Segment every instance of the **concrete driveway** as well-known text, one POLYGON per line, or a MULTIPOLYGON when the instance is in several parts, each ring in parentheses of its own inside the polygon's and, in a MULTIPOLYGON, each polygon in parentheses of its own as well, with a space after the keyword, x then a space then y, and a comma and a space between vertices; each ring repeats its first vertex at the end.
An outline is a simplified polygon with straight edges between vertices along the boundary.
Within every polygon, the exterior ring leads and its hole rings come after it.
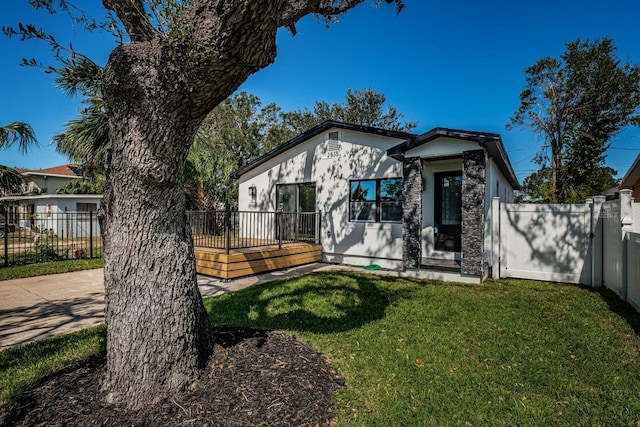
MULTIPOLYGON (((95 269, 75 272, 4 281, 0 281, 0 349, 1 349, 104 323, 104 300, 103 269, 95 269)), ((199 289, 204 297, 214 296, 281 278, 322 270, 353 269, 349 267, 319 263, 315 263, 290 269, 241 278, 225 283, 216 278, 205 276, 198 276, 199 289)))

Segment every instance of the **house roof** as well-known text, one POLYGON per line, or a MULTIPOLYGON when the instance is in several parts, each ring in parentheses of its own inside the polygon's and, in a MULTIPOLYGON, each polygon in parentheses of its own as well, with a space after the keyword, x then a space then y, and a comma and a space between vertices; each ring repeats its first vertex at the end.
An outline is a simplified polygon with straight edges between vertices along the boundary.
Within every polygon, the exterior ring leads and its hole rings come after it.
POLYGON ((82 167, 77 164, 66 164, 62 165, 48 168, 35 170, 16 168, 17 171, 23 175, 28 176, 52 176, 68 178, 82 178, 82 167))
POLYGON ((640 180, 640 153, 636 158, 634 162, 623 178, 619 187, 621 189, 629 189, 634 187, 640 180))
POLYGON ((461 130, 438 127, 420 135, 413 137, 402 143, 387 150, 387 155, 397 160, 403 160, 406 152, 436 139, 444 137, 454 139, 476 142, 482 146, 494 160, 512 187, 517 190, 520 186, 509 160, 501 138, 499 134, 473 131, 461 130))
POLYGON ((103 195, 99 194, 45 194, 41 195, 17 196, 10 196, 0 197, 0 202, 30 201, 43 200, 71 200, 76 199, 81 200, 85 200, 89 199, 98 200, 102 199, 103 195))
POLYGON ((357 125, 341 122, 328 120, 322 123, 276 147, 253 161, 235 171, 231 176, 235 179, 279 155, 321 133, 333 128, 337 128, 350 130, 399 139, 405 139, 415 137, 414 134, 361 125, 357 125))

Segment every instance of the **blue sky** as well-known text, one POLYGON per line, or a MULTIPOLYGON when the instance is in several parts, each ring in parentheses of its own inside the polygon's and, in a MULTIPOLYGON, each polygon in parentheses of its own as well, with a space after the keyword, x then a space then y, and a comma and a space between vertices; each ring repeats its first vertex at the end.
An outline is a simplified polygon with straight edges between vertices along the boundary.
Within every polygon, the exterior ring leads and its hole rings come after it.
MULTIPOLYGON (((525 130, 507 131, 504 127, 518 105, 518 95, 525 82, 524 69, 544 56, 558 56, 564 51, 566 42, 578 39, 614 38, 620 59, 640 64, 640 3, 636 0, 540 0, 536 1, 468 0, 428 1, 424 0, 405 0, 407 8, 398 16, 392 6, 371 7, 371 3, 359 5, 328 28, 309 16, 298 24, 298 34, 294 36, 282 29, 278 37, 278 56, 274 64, 250 77, 240 88, 260 97, 264 104, 275 102, 286 110, 311 107, 316 100, 343 101, 347 88, 358 89, 373 88, 385 94, 388 101, 409 120, 418 122, 417 134, 437 126, 500 133, 520 182, 537 167, 530 162, 542 142, 525 130)), ((31 123, 41 144, 24 157, 14 149, 0 152, 0 164, 29 168, 44 168, 68 162, 49 143, 53 135, 61 131, 65 122, 76 117, 80 106, 78 99, 70 99, 53 85, 53 77, 36 68, 18 66, 22 57, 34 57, 48 64, 53 62, 49 48, 41 43, 0 36, 0 83, 1 87, 0 124, 18 120, 31 123)), ((71 41, 76 49, 87 54, 103 65, 115 43, 109 35, 86 33, 72 26, 64 15, 49 16, 44 11, 32 11, 25 0, 13 0, 0 18, 0 25, 7 26, 22 22, 41 25, 61 41, 71 41)), ((622 176, 640 151, 640 129, 630 128, 614 140, 606 162, 622 176)), ((101 1, 93 0, 90 7, 99 14, 101 1)))

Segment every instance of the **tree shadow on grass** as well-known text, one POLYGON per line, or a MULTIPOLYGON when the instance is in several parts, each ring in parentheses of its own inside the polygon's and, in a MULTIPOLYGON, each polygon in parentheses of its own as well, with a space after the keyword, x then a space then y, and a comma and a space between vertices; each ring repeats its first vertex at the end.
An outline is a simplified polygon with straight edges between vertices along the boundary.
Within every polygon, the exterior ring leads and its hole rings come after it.
POLYGON ((640 335, 640 313, 633 308, 629 303, 622 300, 620 298, 615 292, 603 287, 596 290, 607 304, 612 312, 623 318, 634 331, 636 335, 640 335))
POLYGON ((381 276, 360 274, 346 272, 331 272, 329 273, 317 273, 280 280, 252 287, 223 297, 207 299, 205 303, 213 325, 238 326, 271 330, 287 330, 325 334, 342 332, 357 329, 369 323, 383 318, 388 307, 398 300, 411 297, 412 291, 409 286, 393 287, 393 283, 399 279, 381 276))

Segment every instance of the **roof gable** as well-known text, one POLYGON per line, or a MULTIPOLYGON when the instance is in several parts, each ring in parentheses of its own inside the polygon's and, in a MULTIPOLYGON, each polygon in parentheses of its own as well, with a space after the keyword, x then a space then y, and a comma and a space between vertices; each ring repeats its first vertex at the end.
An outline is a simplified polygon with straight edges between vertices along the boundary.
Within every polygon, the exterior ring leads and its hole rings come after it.
POLYGON ((520 189, 518 181, 509 160, 501 138, 499 134, 473 131, 462 130, 438 127, 420 135, 411 138, 402 143, 387 150, 387 155, 398 160, 403 160, 406 152, 438 139, 445 138, 451 140, 469 141, 478 143, 493 158, 504 175, 514 189, 520 189))
POLYGON ((235 179, 279 155, 320 134, 330 129, 335 128, 350 130, 365 133, 399 139, 406 139, 416 136, 413 134, 404 132, 389 130, 361 125, 357 125, 335 121, 326 121, 278 146, 244 166, 235 171, 231 176, 235 179))

